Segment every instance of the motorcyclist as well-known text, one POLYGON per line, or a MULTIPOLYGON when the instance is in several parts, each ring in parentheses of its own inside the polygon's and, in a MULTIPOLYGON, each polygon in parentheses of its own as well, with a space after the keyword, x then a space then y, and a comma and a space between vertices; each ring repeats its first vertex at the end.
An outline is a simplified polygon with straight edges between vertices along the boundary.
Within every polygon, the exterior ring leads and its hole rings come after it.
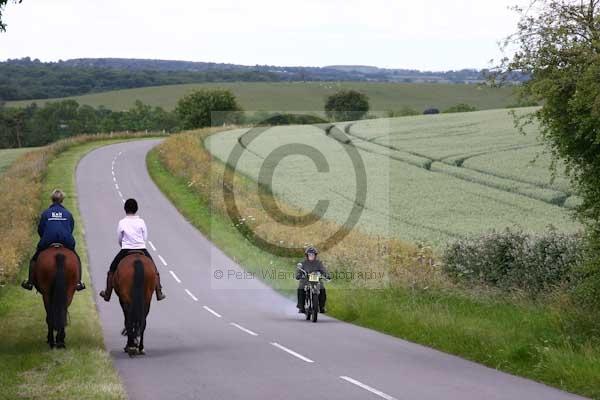
MULTIPOLYGON (((315 247, 311 246, 305 249, 305 259, 299 264, 302 264, 302 268, 305 272, 298 270, 296 274, 296 279, 299 280, 299 285, 297 291, 298 302, 297 307, 300 313, 305 313, 305 292, 304 288, 308 281, 308 275, 312 272, 320 272, 322 276, 329 280, 330 276, 326 268, 321 261, 317 259, 318 251, 315 247)), ((326 312, 325 303, 326 305, 326 290, 322 281, 319 297, 319 306, 321 314, 326 312)))

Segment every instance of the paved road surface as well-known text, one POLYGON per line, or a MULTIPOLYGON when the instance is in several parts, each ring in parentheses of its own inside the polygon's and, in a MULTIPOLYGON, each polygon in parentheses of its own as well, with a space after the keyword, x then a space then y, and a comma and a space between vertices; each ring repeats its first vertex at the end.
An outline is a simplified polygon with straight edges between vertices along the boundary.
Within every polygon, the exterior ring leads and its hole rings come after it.
POLYGON ((110 145, 93 151, 81 160, 77 170, 77 188, 89 253, 92 281, 96 292, 104 285, 107 268, 117 251, 116 224, 123 215, 123 198, 136 197, 149 230, 149 249, 160 270, 167 299, 159 303, 153 301, 146 332, 146 356, 130 359, 122 350, 126 339, 119 334, 124 322, 116 296, 108 304, 96 296, 106 343, 131 399, 160 400, 191 399, 399 399, 421 400, 460 399, 547 400, 580 398, 534 382, 509 375, 427 348, 323 316, 317 324, 306 322, 296 313, 295 304, 256 280, 238 279, 217 281, 210 276, 218 269, 242 271, 236 265, 183 218, 153 183, 146 170, 145 155, 158 142, 153 140, 110 145))

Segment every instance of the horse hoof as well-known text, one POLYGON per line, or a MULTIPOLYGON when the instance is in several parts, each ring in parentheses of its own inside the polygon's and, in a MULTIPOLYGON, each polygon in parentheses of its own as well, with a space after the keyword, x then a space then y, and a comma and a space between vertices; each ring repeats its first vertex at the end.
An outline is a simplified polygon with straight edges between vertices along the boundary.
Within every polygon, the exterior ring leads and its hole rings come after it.
POLYGON ((56 348, 61 349, 65 349, 66 347, 65 343, 57 343, 56 346, 56 348))
POLYGON ((141 349, 142 350, 138 350, 138 354, 141 355, 146 355, 145 350, 141 349))
POLYGON ((53 343, 48 343, 48 344, 50 348, 50 349, 54 349, 55 348, 55 344, 53 343))
POLYGON ((127 352, 130 357, 134 357, 138 353, 138 349, 135 347, 129 347, 127 350, 127 352))

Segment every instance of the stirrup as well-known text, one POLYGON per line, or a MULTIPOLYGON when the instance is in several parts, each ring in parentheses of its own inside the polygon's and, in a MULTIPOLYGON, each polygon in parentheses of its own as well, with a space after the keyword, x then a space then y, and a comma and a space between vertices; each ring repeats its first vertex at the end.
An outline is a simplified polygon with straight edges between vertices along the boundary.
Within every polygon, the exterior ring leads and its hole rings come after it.
POLYGON ((86 289, 86 287, 84 283, 82 282, 78 282, 76 286, 76 291, 81 291, 86 289))
POLYGON ((33 284, 27 280, 26 280, 21 283, 21 287, 27 290, 31 291, 33 288, 33 284))
POLYGON ((106 302, 109 302, 110 300, 110 294, 107 298, 107 294, 105 290, 102 290, 99 294, 99 296, 103 298, 106 302))
POLYGON ((165 299, 166 297, 167 296, 162 293, 162 290, 160 290, 156 292, 157 301, 160 301, 165 299))

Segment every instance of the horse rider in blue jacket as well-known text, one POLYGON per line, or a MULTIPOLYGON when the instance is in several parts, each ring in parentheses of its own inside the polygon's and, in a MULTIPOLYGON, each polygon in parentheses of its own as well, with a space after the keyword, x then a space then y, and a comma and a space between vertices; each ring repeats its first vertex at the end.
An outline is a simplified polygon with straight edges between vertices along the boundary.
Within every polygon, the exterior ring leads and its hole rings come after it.
POLYGON ((53 244, 58 243, 74 252, 77 257, 79 266, 79 281, 76 287, 78 291, 85 289, 85 285, 81 281, 82 276, 81 265, 81 260, 75 250, 76 243, 73 236, 74 224, 74 220, 72 215, 62 204, 64 198, 64 194, 60 189, 55 189, 51 194, 52 205, 41 214, 38 226, 38 232, 40 239, 37 246, 37 250, 30 261, 28 280, 22 282, 21 286, 25 289, 32 290, 33 286, 33 270, 39 254, 53 244))

